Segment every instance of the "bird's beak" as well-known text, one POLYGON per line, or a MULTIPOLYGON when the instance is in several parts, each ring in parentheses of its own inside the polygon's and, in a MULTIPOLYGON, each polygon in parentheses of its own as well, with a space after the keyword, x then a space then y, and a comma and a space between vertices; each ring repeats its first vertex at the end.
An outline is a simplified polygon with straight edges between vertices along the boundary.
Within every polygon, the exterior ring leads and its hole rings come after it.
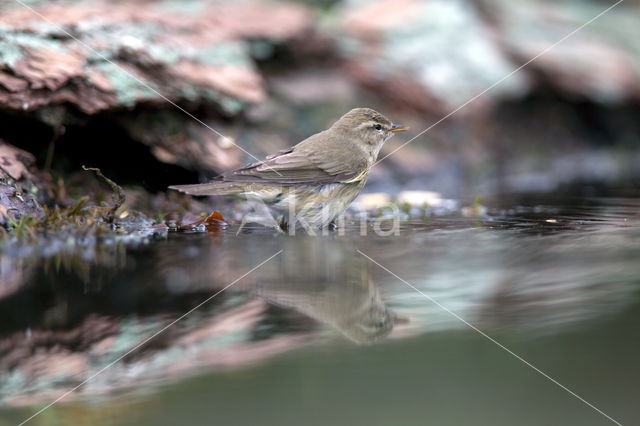
POLYGON ((389 130, 389 132, 395 133, 405 131, 409 129, 409 127, 407 126, 396 124, 394 124, 389 130))

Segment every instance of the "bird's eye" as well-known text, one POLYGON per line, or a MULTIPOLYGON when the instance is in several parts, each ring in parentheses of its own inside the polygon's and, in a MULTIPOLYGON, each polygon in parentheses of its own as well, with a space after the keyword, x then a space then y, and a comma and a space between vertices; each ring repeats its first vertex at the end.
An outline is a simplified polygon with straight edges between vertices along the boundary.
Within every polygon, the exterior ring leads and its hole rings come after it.
POLYGON ((379 124, 376 124, 372 127, 376 130, 381 130, 382 128, 383 127, 379 124))

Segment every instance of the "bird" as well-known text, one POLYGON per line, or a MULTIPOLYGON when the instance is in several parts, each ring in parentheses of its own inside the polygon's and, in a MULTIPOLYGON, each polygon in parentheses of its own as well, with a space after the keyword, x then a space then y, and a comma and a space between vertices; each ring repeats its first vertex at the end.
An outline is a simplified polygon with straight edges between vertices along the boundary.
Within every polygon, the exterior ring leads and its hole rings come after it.
POLYGON ((343 213, 363 188, 382 147, 394 134, 408 130, 407 126, 395 124, 379 112, 369 108, 355 108, 346 113, 327 129, 313 135, 289 148, 268 156, 263 160, 251 163, 236 169, 224 172, 207 183, 169 186, 170 189, 197 196, 214 195, 238 196, 264 203, 275 213, 283 229, 299 227, 317 229, 335 226, 334 220, 343 213))

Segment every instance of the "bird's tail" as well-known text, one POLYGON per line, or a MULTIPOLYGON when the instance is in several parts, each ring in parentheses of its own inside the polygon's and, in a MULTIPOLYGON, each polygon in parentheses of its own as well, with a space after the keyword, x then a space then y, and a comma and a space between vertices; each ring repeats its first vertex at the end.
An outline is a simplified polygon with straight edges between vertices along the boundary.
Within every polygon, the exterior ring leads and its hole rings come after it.
POLYGON ((193 195, 203 196, 210 195, 225 195, 238 194, 244 192, 245 188, 240 184, 232 182, 210 182, 210 183, 182 185, 177 185, 169 186, 170 189, 193 195))

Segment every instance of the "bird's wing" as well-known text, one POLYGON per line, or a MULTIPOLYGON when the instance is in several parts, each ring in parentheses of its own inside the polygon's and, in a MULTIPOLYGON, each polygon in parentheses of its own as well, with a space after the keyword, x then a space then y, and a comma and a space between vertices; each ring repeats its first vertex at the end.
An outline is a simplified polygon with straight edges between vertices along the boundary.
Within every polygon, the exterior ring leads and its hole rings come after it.
POLYGON ((266 159, 223 174, 217 179, 230 182, 272 183, 279 184, 331 183, 340 182, 347 182, 358 178, 367 168, 366 158, 351 158, 346 161, 336 158, 327 159, 326 153, 319 147, 321 151, 309 149, 309 144, 305 144, 308 140, 290 149, 268 157, 266 159))

